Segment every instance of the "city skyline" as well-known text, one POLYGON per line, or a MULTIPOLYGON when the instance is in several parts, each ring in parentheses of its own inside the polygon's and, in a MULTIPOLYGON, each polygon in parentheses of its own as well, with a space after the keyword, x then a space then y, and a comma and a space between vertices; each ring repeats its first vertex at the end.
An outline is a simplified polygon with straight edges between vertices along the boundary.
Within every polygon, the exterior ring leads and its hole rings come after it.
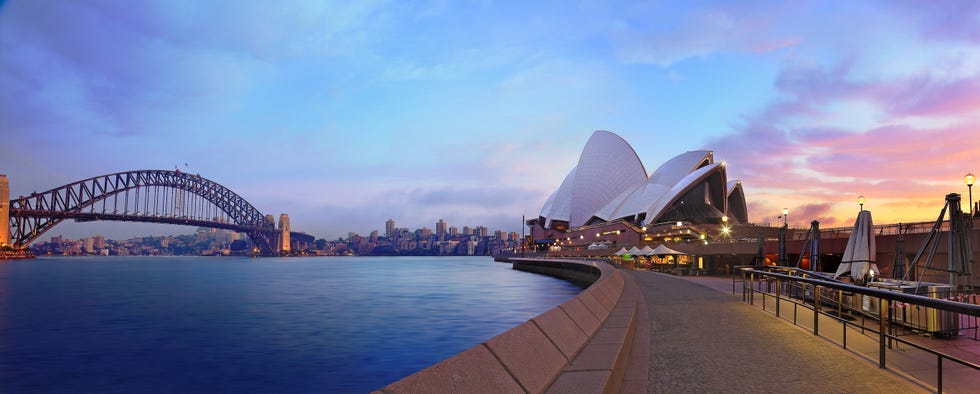
MULTIPOLYGON (((788 207, 791 226, 802 227, 816 218, 823 227, 850 226, 862 194, 877 223, 935 220, 946 193, 968 194, 962 176, 980 171, 975 134, 980 125, 975 109, 980 102, 980 7, 973 2, 848 4, 836 2, 779 2, 671 4, 546 2, 531 4, 449 3, 264 3, 44 3, 14 0, 0 3, 0 135, 0 173, 9 176, 11 197, 47 190, 93 176, 135 169, 176 169, 200 174, 233 190, 267 215, 290 214, 291 228, 327 239, 375 230, 390 217, 412 228, 433 226, 433 218, 521 233, 521 217, 533 218, 576 161, 593 130, 611 130, 631 142, 649 172, 668 159, 689 150, 707 149, 732 166, 728 177, 744 181, 750 222, 771 224, 788 207)), ((181 234, 182 227, 133 223, 63 223, 44 236, 98 234, 118 239, 139 235, 181 234)))

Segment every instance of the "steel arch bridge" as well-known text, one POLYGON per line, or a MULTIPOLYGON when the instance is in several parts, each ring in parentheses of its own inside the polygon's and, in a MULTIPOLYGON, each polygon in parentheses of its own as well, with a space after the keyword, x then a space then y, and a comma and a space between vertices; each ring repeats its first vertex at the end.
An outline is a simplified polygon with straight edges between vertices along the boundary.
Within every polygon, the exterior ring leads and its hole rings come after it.
POLYGON ((11 241, 16 246, 23 247, 35 240, 60 222, 70 218, 80 222, 101 220, 176 224, 225 229, 246 233, 262 254, 274 254, 278 234, 274 223, 244 199, 226 187, 203 177, 178 171, 160 170, 137 170, 99 176, 79 181, 42 192, 10 200, 10 217, 11 241))

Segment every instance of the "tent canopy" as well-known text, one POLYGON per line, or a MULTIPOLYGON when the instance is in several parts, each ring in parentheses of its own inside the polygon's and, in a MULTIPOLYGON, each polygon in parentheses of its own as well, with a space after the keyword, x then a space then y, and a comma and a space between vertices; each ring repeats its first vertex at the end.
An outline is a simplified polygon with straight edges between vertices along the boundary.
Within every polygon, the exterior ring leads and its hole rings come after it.
POLYGON ((656 248, 651 251, 650 255, 656 255, 660 256, 665 255, 687 255, 685 253, 671 249, 662 244, 656 248))
POLYGON ((642 249, 640 251, 641 254, 645 256, 649 256, 653 254, 654 249, 650 248, 649 244, 642 249))
POLYGON ((638 248, 634 246, 628 250, 628 253, 632 255, 639 255, 641 254, 641 250, 638 248))
POLYGON ((618 256, 621 256, 628 253, 627 249, 624 247, 623 247, 618 251, 614 253, 614 254, 618 256))

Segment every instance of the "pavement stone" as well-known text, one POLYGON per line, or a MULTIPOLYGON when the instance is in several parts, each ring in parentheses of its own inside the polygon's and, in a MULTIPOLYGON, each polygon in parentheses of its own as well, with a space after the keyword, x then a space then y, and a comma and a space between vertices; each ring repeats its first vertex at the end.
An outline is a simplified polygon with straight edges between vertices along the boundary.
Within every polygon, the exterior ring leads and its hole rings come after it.
POLYGON ((632 275, 645 297, 650 318, 650 367, 647 391, 652 393, 697 392, 753 393, 764 392, 859 392, 863 393, 924 392, 923 388, 851 355, 820 338, 809 335, 794 327, 742 303, 740 299, 683 279, 659 273, 632 271, 632 275))

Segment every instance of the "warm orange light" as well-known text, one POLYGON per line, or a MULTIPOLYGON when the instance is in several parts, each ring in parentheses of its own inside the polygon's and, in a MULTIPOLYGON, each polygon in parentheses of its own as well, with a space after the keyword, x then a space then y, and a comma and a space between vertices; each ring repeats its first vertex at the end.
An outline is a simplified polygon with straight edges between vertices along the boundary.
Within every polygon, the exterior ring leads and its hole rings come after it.
POLYGON ((969 173, 965 175, 964 180, 965 184, 969 187, 971 187, 975 184, 976 178, 972 173, 969 173))

